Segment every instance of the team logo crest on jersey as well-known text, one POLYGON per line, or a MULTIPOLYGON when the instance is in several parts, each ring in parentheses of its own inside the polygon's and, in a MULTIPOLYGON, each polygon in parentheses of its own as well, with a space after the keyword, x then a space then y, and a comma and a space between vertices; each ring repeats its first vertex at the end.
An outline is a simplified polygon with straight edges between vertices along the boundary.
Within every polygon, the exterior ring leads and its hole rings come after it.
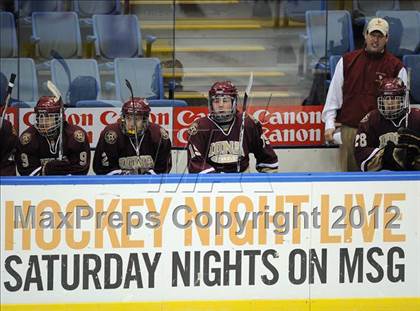
POLYGON ((105 142, 109 144, 114 144, 116 142, 117 138, 117 133, 115 131, 111 130, 109 131, 107 131, 104 136, 105 142))
POLYGON ((24 145, 28 144, 31 140, 31 134, 29 133, 25 133, 20 137, 20 141, 22 145, 24 145))
POLYGON ((160 130, 162 138, 166 140, 169 139, 169 135, 167 131, 163 128, 161 126, 160 130))
POLYGON ((74 135, 74 139, 79 142, 82 143, 85 141, 85 135, 82 130, 76 130, 73 135, 74 135))
POLYGON ((193 122, 190 126, 188 130, 188 134, 192 136, 197 134, 198 130, 198 124, 197 122, 193 122))

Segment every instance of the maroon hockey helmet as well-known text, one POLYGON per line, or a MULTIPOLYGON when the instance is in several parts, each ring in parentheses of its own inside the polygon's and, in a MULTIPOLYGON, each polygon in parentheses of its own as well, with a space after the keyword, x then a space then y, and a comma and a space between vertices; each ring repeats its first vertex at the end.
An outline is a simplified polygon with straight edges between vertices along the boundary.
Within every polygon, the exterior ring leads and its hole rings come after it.
POLYGON ((222 82, 217 82, 213 84, 209 91, 209 99, 208 103, 209 113, 210 117, 217 122, 222 123, 230 122, 233 118, 236 112, 237 106, 238 96, 238 92, 236 87, 229 81, 220 81, 222 82), (217 97, 226 98, 230 98, 231 102, 231 107, 227 110, 221 110, 215 111, 213 103, 217 97))
POLYGON ((135 136, 135 128, 134 117, 135 115, 137 126, 137 135, 143 135, 144 131, 148 128, 149 124, 149 118, 151 110, 149 104, 146 99, 134 97, 134 98, 127 101, 123 104, 121 112, 121 118, 122 130, 124 134, 131 136, 135 136))
POLYGON ((407 111, 408 105, 408 101, 406 97, 406 88, 403 81, 398 78, 385 78, 380 81, 378 92, 377 101, 378 109, 380 112, 386 119, 393 120, 397 119, 403 116, 407 111))
POLYGON ((41 135, 51 138, 56 137, 58 133, 61 122, 61 114, 60 112, 62 103, 61 102, 61 98, 59 99, 53 96, 43 96, 39 98, 39 99, 34 109, 36 116, 36 120, 35 127, 41 135))

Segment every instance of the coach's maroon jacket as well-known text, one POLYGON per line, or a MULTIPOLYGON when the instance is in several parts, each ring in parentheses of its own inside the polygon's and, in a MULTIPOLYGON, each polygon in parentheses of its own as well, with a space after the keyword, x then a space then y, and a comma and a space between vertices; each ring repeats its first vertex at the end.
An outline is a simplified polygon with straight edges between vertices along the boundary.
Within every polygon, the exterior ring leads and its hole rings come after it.
POLYGON ((368 53, 363 49, 359 49, 345 54, 343 57, 343 75, 344 79, 343 90, 343 104, 337 115, 337 122, 356 128, 357 128, 361 119, 370 111, 376 109, 377 105, 376 101, 377 93, 377 82, 382 78, 397 77, 403 66, 402 62, 388 51, 378 54, 368 53))

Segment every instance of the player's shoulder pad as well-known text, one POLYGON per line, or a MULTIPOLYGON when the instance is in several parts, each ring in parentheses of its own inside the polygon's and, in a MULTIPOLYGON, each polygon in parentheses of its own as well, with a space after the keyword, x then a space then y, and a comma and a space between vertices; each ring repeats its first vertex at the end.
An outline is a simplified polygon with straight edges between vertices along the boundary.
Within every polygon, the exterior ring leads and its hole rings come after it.
POLYGON ((86 140, 86 136, 84 131, 80 129, 76 129, 73 134, 74 140, 80 143, 84 143, 86 140))
POLYGON ((74 139, 73 140, 79 143, 83 143, 87 140, 86 133, 82 128, 76 125, 70 125, 68 124, 65 132, 69 133, 66 135, 72 135, 70 136, 74 139))
POLYGON ((117 141, 118 136, 117 132, 114 129, 110 128, 106 128, 103 134, 104 139, 107 144, 115 144, 116 140, 117 141))
POLYGON ((83 129, 79 127, 74 129, 73 136, 74 140, 78 142, 79 143, 84 143, 86 141, 87 137, 86 138, 86 133, 83 129))
POLYGON ((118 122, 107 125, 103 130, 102 129, 101 135, 106 144, 107 144, 111 145, 116 143, 118 139, 118 138, 121 134, 121 128, 119 123, 118 122))
POLYGON ((27 130, 23 132, 19 138, 20 143, 24 146, 29 144, 31 141, 33 136, 30 130, 28 128, 27 130))

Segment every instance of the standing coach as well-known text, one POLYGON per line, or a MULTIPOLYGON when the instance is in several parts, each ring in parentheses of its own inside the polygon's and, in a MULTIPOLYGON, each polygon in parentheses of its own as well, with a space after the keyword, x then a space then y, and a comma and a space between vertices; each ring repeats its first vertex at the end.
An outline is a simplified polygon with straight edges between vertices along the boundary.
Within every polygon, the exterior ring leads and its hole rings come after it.
POLYGON ((363 48, 344 54, 337 64, 327 96, 326 102, 322 114, 322 119, 325 123, 325 140, 329 143, 334 142, 333 135, 337 126, 341 126, 341 133, 340 158, 342 171, 360 171, 354 156, 354 141, 359 123, 366 114, 377 107, 376 100, 377 84, 381 79, 399 77, 406 85, 407 73, 400 60, 385 49, 388 41, 389 27, 387 21, 381 18, 374 18, 369 21, 364 34, 365 44, 363 48))

